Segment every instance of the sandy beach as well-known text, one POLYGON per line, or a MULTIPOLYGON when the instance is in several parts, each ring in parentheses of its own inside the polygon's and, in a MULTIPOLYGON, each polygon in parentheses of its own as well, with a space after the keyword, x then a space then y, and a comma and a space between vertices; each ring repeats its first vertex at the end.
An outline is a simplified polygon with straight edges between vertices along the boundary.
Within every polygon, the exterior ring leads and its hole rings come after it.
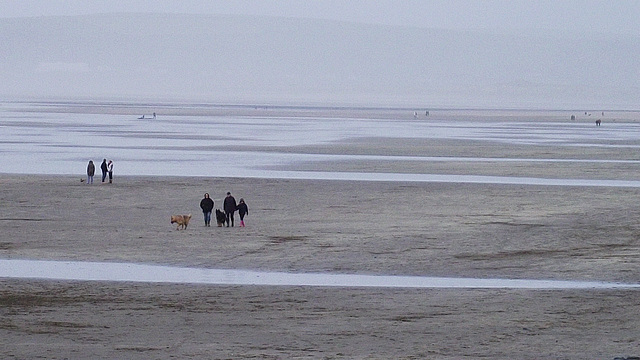
POLYGON ((640 22, 640 0, 632 1, 197 1, 0 1, 0 360, 62 359, 371 360, 640 360, 640 22), (236 211, 234 226, 216 226, 216 212, 229 192, 249 207, 243 224, 236 211), (199 204, 207 192, 215 203, 209 226, 199 204), (176 216, 190 218, 188 225, 174 224, 176 216), (102 165, 113 167, 105 184, 102 165))
MULTIPOLYGON (((484 184, 374 182, 269 179, 152 177, 116 176, 114 184, 84 184, 78 176, 1 175, 0 180, 0 222, 4 225, 0 251, 2 258, 130 262, 227 269, 458 277, 587 280, 638 283, 638 189, 484 184), (250 211, 245 228, 205 227, 198 205, 204 192, 210 192, 218 209, 227 190, 247 201, 250 211), (188 230, 177 230, 168 221, 173 213, 193 213, 188 230)), ((280 286, 226 286, 2 279, 0 287, 2 358, 283 358, 578 359, 637 355, 640 302, 637 290, 405 289, 280 286)))
MULTIPOLYGON (((202 268, 307 273, 585 281, 638 284, 640 247, 637 112, 609 113, 600 129, 587 118, 568 123, 569 111, 435 111, 426 119, 413 119, 413 111, 298 108, 293 109, 169 107, 154 121, 138 122, 137 114, 154 108, 83 104, 52 105, 14 104, 0 119, 4 127, 2 169, 27 170, 27 174, 0 174, 0 259, 112 262, 202 268), (205 227, 199 203, 207 191, 220 209, 227 190, 249 205, 246 227, 205 227), (114 184, 83 183, 87 154, 116 156, 114 184), (169 224, 171 214, 194 215, 186 231, 169 224), (474 183, 472 176, 489 177, 489 181, 474 183), (248 176, 206 176, 223 172, 248 176), (391 180, 371 180, 386 174, 391 180)), ((61 280, 0 277, 0 357, 22 359, 126 358, 259 359, 319 358, 336 359, 610 359, 639 355, 640 299, 637 289, 395 288, 382 287, 264 286, 61 280)))

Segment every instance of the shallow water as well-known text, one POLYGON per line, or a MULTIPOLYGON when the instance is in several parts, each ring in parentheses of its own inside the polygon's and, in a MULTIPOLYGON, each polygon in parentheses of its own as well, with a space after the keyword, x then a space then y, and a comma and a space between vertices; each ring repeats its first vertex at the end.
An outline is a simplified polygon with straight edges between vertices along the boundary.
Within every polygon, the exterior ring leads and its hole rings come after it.
MULTIPOLYGON (((592 123, 519 121, 489 121, 462 113, 446 119, 435 117, 416 119, 298 116, 162 116, 154 120, 140 120, 130 115, 63 113, 54 112, 56 105, 21 104, 20 109, 14 104, 0 104, 0 173, 45 174, 84 174, 89 158, 99 165, 103 158, 115 159, 115 175, 246 177, 348 180, 470 182, 513 184, 638 187, 640 183, 633 181, 599 180, 546 179, 492 176, 474 176, 360 172, 286 171, 276 170, 297 163, 319 161, 353 161, 482 162, 611 162, 607 160, 587 159, 574 160, 556 159, 461 158, 366 155, 314 154, 274 151, 272 147, 311 146, 364 138, 406 138, 470 140, 484 142, 541 146, 547 145, 573 147, 639 147, 636 143, 640 136, 640 124, 626 122, 611 122, 596 129, 592 123), (240 151, 245 146, 253 151, 240 151)), ((638 163, 634 159, 625 162, 638 163)))
POLYGON ((298 171, 271 171, 267 172, 246 170, 241 172, 243 177, 274 178, 299 179, 330 180, 361 181, 409 182, 422 182, 496 184, 525 185, 556 186, 614 187, 630 187, 635 188, 640 187, 640 181, 628 180, 600 180, 578 179, 565 179, 518 177, 488 176, 472 175, 449 175, 427 174, 389 173, 340 172, 298 171))
POLYGON ((397 288, 494 288, 517 289, 640 289, 640 284, 631 284, 599 282, 514 279, 445 278, 441 277, 397 276, 344 274, 265 272, 241 270, 193 268, 125 263, 30 260, 0 260, 0 278, 40 279, 55 280, 169 283, 226 285, 310 286, 335 287, 374 287, 397 288))

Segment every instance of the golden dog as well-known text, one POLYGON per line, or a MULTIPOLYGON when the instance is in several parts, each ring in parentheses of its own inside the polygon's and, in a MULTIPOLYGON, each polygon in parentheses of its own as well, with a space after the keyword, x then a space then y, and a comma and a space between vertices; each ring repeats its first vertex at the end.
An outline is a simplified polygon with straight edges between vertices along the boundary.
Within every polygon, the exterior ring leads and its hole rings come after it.
POLYGON ((186 229, 190 220, 192 216, 191 214, 187 215, 171 215, 171 224, 177 223, 177 225, 176 230, 178 230, 182 225, 182 229, 186 229))

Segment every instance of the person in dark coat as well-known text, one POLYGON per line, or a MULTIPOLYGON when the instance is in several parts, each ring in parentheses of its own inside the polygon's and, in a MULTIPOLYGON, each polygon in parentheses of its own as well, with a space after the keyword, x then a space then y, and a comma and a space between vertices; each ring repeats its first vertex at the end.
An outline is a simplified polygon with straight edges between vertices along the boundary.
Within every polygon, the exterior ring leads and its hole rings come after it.
POLYGON ((105 159, 103 159, 103 161, 101 165, 102 177, 102 181, 104 184, 107 174, 108 171, 107 166, 107 160, 105 159))
POLYGON ((95 172, 95 166, 92 160, 90 160, 87 169, 87 184, 93 184, 93 179, 95 172))
POLYGON ((245 226, 244 221, 245 214, 246 215, 248 215, 248 208, 243 198, 241 198, 238 203, 237 207, 239 214, 241 222, 240 221, 240 226, 243 227, 245 226))
POLYGON ((204 217, 205 226, 209 226, 210 228, 211 214, 214 207, 214 201, 210 198, 209 193, 205 193, 203 198, 200 203, 200 206, 203 211, 204 217))
POLYGON ((224 201, 223 207, 224 209, 227 225, 228 228, 230 223, 233 228, 234 224, 234 212, 236 211, 237 207, 236 201, 234 197, 232 196, 230 192, 227 192, 227 195, 224 201))

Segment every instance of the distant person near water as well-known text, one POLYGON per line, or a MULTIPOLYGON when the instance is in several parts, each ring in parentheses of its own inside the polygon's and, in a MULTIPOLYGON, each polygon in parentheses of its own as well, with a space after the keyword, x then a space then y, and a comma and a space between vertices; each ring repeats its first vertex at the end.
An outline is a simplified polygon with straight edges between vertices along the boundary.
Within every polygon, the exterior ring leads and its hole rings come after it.
POLYGON ((210 227, 211 215, 212 211, 214 207, 214 202, 210 197, 209 193, 205 193, 203 198, 200 203, 200 206, 203 211, 204 217, 205 226, 210 227))
POLYGON ((87 184, 93 184, 93 179, 95 172, 95 166, 92 160, 90 160, 87 167, 87 184))
POLYGON ((245 215, 248 215, 248 208, 243 198, 241 198, 238 203, 237 208, 239 213, 240 219, 240 225, 241 227, 245 227, 244 219, 245 215))
POLYGON ((102 179, 102 183, 104 183, 108 172, 107 164, 107 160, 105 159, 104 158, 102 164, 101 162, 102 179))
POLYGON ((232 228, 234 225, 234 212, 236 211, 237 207, 236 201, 234 197, 232 196, 230 192, 227 192, 227 196, 224 200, 223 206, 225 214, 227 225, 228 228, 231 223, 232 228))
POLYGON ((113 161, 111 160, 110 159, 107 165, 108 172, 109 178, 109 183, 112 183, 113 181, 113 161))

